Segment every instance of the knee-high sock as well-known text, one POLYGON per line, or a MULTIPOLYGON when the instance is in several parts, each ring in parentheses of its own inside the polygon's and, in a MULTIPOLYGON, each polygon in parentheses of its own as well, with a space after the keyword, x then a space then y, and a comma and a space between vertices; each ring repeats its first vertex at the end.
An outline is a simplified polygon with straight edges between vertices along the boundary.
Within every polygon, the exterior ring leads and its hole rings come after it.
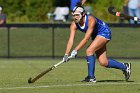
POLYGON ((91 76, 89 77, 94 78, 95 65, 95 56, 93 55, 89 56, 87 56, 86 59, 87 59, 88 71, 88 76, 91 76))
POLYGON ((114 68, 122 70, 125 70, 126 68, 126 66, 124 64, 112 59, 109 59, 108 62, 108 66, 105 66, 109 68, 114 68))

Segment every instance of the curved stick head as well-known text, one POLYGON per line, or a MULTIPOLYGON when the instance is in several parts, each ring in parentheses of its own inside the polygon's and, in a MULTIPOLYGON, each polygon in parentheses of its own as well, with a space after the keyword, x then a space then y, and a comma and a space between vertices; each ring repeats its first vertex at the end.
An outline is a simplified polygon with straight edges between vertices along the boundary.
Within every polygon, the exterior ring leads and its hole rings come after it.
POLYGON ((32 84, 32 80, 31 76, 28 80, 29 85, 31 82, 32 84))
POLYGON ((116 15, 116 12, 114 12, 115 7, 112 6, 108 8, 109 13, 114 14, 112 15, 116 15))
POLYGON ((108 11, 111 11, 115 9, 115 7, 114 6, 110 6, 108 9, 108 11))

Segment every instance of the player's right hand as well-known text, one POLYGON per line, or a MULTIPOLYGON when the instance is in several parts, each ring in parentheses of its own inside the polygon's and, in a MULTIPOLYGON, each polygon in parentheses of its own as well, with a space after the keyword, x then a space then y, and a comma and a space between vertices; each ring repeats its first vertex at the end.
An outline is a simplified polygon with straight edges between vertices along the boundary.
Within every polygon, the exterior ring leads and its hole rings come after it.
POLYGON ((76 58, 77 54, 77 50, 73 50, 71 53, 71 58, 76 58))
POLYGON ((68 62, 69 61, 68 54, 65 54, 63 58, 64 63, 65 62, 68 62))

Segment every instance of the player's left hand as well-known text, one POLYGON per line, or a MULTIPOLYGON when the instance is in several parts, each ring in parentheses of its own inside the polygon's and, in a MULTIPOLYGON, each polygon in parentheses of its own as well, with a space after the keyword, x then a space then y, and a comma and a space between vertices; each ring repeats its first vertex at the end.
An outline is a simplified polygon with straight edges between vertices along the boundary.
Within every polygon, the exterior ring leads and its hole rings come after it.
POLYGON ((69 61, 68 54, 65 54, 63 58, 64 63, 65 62, 68 62, 69 61))
POLYGON ((72 57, 70 58, 76 58, 77 54, 77 50, 74 50, 72 51, 70 56, 72 57))

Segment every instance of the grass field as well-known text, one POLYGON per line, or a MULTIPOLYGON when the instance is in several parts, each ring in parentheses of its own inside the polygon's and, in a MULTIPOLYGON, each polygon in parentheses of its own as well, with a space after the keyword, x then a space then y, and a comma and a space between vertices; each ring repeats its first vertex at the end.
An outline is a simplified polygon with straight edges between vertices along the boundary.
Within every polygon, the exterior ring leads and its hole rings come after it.
POLYGON ((34 83, 32 84, 28 84, 27 81, 29 77, 33 77, 37 75, 42 71, 43 71, 47 68, 48 68, 54 64, 58 63, 61 59, 47 59, 49 58, 43 59, 28 59, 19 58, 15 59, 0 59, 0 93, 140 93, 140 74, 139 70, 140 60, 118 60, 120 61, 127 62, 131 62, 132 64, 132 74, 130 79, 129 82, 126 82, 123 75, 121 71, 114 69, 107 69, 103 67, 99 66, 98 61, 96 64, 96 76, 97 82, 95 83, 90 83, 80 82, 87 74, 87 68, 86 64, 85 59, 73 59, 71 60, 67 63, 63 64, 57 68, 50 72, 40 79, 34 83))

